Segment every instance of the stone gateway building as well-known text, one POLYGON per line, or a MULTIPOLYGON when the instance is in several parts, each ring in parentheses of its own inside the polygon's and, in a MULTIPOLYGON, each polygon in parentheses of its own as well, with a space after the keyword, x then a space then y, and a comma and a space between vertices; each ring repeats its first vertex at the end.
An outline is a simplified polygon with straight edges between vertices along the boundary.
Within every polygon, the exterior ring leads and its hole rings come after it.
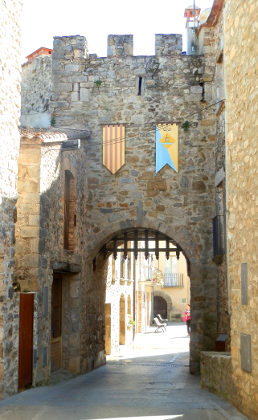
MULTIPOLYGON (((84 372, 104 361, 104 302, 107 264, 101 251, 105 245, 108 252, 110 240, 115 236, 135 230, 144 229, 166 235, 183 253, 187 259, 191 286, 192 320, 192 336, 190 356, 190 372, 199 372, 199 351, 213 349, 217 334, 216 315, 216 289, 217 267, 213 261, 212 232, 212 220, 215 210, 214 206, 215 118, 203 109, 213 102, 211 85, 206 88, 204 100, 200 79, 210 77, 202 56, 182 55, 180 35, 156 35, 156 55, 152 57, 133 57, 133 36, 111 36, 108 41, 108 57, 102 58, 88 55, 86 39, 80 36, 55 38, 52 56, 52 94, 50 104, 52 122, 63 133, 22 133, 20 163, 17 233, 17 261, 16 280, 22 290, 30 290, 42 296, 42 308, 38 314, 38 318, 45 311, 44 328, 43 336, 38 340, 35 370, 40 373, 39 380, 48 377, 51 362, 50 331, 50 305, 54 304, 51 289, 55 271, 67 277, 57 281, 65 287, 71 288, 71 279, 76 280, 66 264, 77 264, 77 307, 73 305, 76 331, 71 322, 73 316, 67 312, 70 326, 63 325, 60 337, 67 331, 67 343, 72 340, 77 356, 62 357, 75 372, 84 372), (155 168, 155 129, 157 124, 176 124, 179 130, 179 172, 166 165, 157 174, 155 168), (103 126, 123 126, 125 130, 125 163, 114 175, 102 163, 102 142, 103 126), (20 207, 34 191, 37 192, 36 213, 30 216, 20 207), (33 164, 38 176, 32 179, 23 167, 33 164), (67 129, 67 143, 55 139, 59 134, 61 139, 67 129), (183 122, 190 120, 188 131, 182 128, 183 122), (37 244, 32 252, 32 242, 37 244), (33 219, 29 227, 26 221, 33 219)), ((69 294, 63 290, 63 309, 68 304, 69 294)), ((62 354, 66 341, 62 337, 62 354)))
MULTIPOLYGON (((119 318, 120 334, 112 344, 110 320, 114 319, 109 300, 105 304, 107 279, 113 279, 108 263, 120 251, 127 260, 128 279, 134 280, 141 243, 146 257, 150 254, 150 242, 155 243, 155 254, 172 252, 185 257, 190 281, 191 315, 190 373, 198 373, 201 369, 202 385, 228 399, 252 419, 258 415, 257 344, 255 295, 257 263, 255 251, 255 190, 254 180, 257 150, 252 129, 257 102, 253 90, 255 61, 253 24, 247 11, 254 11, 254 0, 247 1, 215 0, 211 12, 203 15, 192 6, 186 9, 188 33, 188 54, 182 53, 182 35, 156 34, 154 56, 133 56, 133 35, 109 35, 107 58, 89 54, 85 36, 54 37, 53 50, 41 48, 29 56, 28 64, 23 65, 21 131, 17 186, 17 218, 15 228, 15 247, 4 248, 2 254, 6 259, 12 253, 15 265, 9 264, 8 281, 0 280, 11 287, 4 292, 9 306, 10 329, 3 322, 3 332, 11 337, 4 341, 3 362, 7 378, 12 378, 12 384, 2 379, 3 396, 28 387, 48 383, 51 373, 61 368, 76 374, 87 372, 105 363, 106 354, 127 336, 130 342, 133 338, 133 330, 126 330, 129 315, 134 322, 133 284, 119 282, 110 289, 110 294, 124 293, 115 309, 119 318), (238 42, 246 46, 240 56, 237 52, 238 42), (246 223, 237 222, 244 211, 247 216, 246 223), (248 310, 252 309, 252 324, 248 323, 248 310), (246 100, 243 108, 238 91, 246 100), (198 26, 195 31, 189 30, 193 22, 198 26), (236 80, 240 89, 233 89, 236 80)), ((148 318, 151 312, 151 293, 146 302, 148 318)), ((141 285, 136 292, 144 301, 141 285)), ((145 322, 139 305, 141 323, 145 322)))

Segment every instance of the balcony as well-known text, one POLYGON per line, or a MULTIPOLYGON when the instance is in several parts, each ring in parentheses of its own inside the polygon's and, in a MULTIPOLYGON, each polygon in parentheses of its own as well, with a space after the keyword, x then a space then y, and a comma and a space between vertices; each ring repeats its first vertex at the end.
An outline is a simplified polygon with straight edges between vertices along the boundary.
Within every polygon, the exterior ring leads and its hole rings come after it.
POLYGON ((178 273, 165 273, 164 278, 164 287, 184 287, 184 274, 178 273))

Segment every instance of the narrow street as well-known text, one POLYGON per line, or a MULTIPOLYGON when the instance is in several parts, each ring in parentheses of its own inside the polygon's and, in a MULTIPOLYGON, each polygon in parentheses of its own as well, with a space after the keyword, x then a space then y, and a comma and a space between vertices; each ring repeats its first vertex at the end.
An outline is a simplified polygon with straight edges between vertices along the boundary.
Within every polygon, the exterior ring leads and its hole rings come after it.
POLYGON ((48 386, 31 389, 9 398, 0 403, 0 420, 72 420, 97 419, 166 420, 178 419, 189 420, 195 419, 202 420, 236 420, 247 419, 232 406, 218 397, 200 388, 198 376, 190 376, 188 366, 188 355, 189 341, 184 324, 170 324, 165 333, 154 333, 155 327, 151 327, 147 333, 138 335, 132 350, 121 349, 121 356, 115 358, 109 357, 106 365, 87 374, 48 386))

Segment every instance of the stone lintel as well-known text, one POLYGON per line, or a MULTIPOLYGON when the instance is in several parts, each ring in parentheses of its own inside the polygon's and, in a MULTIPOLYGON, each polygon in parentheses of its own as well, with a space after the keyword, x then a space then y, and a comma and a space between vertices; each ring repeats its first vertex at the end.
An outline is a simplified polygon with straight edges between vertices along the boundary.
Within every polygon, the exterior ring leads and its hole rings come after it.
POLYGON ((58 272, 77 273, 81 272, 81 266, 80 264, 64 262, 52 262, 51 265, 51 267, 53 270, 58 272))

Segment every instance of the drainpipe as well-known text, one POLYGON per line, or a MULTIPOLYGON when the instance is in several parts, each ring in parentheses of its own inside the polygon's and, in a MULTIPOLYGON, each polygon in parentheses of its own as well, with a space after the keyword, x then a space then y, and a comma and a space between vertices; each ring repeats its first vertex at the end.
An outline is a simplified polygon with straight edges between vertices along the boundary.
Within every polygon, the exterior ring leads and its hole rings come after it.
POLYGON ((133 258, 133 319, 135 323, 134 327, 133 328, 133 340, 135 336, 136 324, 136 261, 134 255, 133 258))

